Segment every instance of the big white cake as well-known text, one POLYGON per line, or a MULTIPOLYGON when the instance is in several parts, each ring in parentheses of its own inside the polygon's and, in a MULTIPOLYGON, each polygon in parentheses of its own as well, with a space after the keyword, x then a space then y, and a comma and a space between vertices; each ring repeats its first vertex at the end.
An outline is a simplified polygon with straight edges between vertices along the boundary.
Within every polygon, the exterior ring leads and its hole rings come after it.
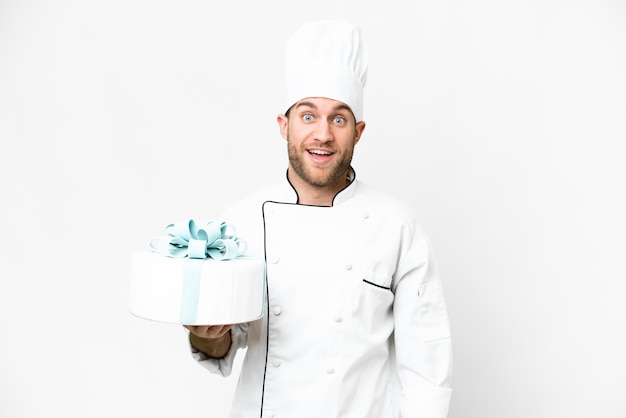
POLYGON ((263 259, 244 256, 238 254, 222 257, 214 248, 222 248, 221 255, 224 256, 223 241, 234 237, 222 234, 220 238, 208 238, 202 226, 198 226, 194 221, 189 221, 181 234, 180 226, 172 224, 167 227, 168 235, 160 238, 157 243, 151 242, 151 250, 142 250, 133 254, 131 260, 129 303, 129 311, 134 315, 142 318, 169 323, 193 325, 209 325, 232 324, 252 321, 262 317, 264 311, 265 263, 263 259), (190 256, 187 250, 200 245, 200 255, 190 256), (212 250, 217 255, 216 259, 208 255, 212 250), (214 241, 219 244, 211 246, 214 241))

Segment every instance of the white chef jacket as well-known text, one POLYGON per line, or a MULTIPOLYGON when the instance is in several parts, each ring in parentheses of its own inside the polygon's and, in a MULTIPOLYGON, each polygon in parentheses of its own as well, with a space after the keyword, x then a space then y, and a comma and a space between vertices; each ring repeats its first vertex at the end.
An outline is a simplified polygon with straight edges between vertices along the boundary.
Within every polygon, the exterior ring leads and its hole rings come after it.
POLYGON ((428 239, 407 205, 360 182, 353 175, 350 184, 336 195, 331 207, 298 205, 296 192, 287 180, 262 190, 227 210, 222 219, 235 226, 238 236, 248 244, 250 254, 265 257, 267 264, 266 312, 261 320, 233 326, 231 349, 223 359, 211 359, 191 347, 193 357, 210 371, 226 376, 231 374, 234 358, 239 349, 246 349, 230 417, 323 418, 339 417, 370 418, 402 417, 407 418, 446 418, 451 395, 452 353, 448 317, 440 280, 428 239))

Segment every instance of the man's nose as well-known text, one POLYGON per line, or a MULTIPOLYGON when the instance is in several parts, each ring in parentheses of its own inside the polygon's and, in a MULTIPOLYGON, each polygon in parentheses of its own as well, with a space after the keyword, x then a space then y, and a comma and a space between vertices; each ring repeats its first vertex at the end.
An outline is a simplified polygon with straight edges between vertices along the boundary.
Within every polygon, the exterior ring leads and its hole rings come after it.
POLYGON ((325 121, 321 121, 316 127, 315 136, 315 140, 325 143, 333 140, 333 136, 331 127, 329 122, 325 121))

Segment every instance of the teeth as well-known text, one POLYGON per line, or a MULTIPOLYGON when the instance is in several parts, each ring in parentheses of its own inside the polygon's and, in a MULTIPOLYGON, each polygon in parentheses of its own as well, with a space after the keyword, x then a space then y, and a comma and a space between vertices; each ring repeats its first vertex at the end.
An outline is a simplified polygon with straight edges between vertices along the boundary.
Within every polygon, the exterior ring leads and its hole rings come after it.
POLYGON ((318 150, 309 150, 310 153, 320 155, 331 155, 331 153, 326 151, 318 150))

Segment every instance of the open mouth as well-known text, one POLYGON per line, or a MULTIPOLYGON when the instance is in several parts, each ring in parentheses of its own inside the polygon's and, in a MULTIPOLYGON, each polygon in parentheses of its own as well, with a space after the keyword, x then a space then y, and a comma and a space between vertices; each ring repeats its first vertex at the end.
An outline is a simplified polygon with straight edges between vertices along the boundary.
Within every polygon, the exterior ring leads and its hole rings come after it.
POLYGON ((308 150, 309 154, 323 156, 327 156, 332 155, 332 152, 323 150, 312 149, 314 150, 308 150))
POLYGON ((322 164, 328 162, 331 158, 334 153, 330 151, 326 150, 316 149, 309 149, 307 151, 313 161, 319 164, 322 164))

